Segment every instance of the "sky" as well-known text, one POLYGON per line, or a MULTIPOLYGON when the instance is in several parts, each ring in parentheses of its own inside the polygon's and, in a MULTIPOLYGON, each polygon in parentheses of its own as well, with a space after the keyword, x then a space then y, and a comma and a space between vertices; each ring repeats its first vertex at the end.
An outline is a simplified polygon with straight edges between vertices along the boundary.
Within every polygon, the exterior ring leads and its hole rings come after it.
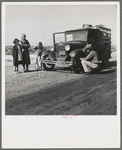
POLYGON ((16 38, 20 39, 21 37, 21 33, 25 33, 27 39, 30 43, 33 46, 38 45, 37 44, 40 40, 43 44, 45 46, 53 45, 53 33, 58 32, 63 32, 67 30, 81 28, 83 24, 88 24, 95 25, 102 24, 111 29, 112 37, 112 45, 116 45, 117 43, 117 4, 115 3, 106 3, 108 4, 102 3, 100 6, 100 3, 89 3, 85 4, 81 3, 70 3, 72 2, 61 4, 62 3, 50 4, 48 2, 48 5, 40 2, 41 3, 29 3, 31 4, 24 3, 20 5, 19 3, 11 3, 11 5, 7 4, 5 6, 5 15, 4 13, 5 21, 5 45, 13 45, 13 41, 15 37, 16 38))

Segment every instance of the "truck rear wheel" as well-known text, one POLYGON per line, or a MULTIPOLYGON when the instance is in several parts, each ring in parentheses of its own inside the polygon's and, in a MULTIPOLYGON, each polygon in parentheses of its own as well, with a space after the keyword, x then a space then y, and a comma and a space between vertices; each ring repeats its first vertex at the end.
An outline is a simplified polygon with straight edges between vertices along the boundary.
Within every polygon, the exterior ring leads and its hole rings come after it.
POLYGON ((103 66, 107 66, 109 62, 109 56, 108 52, 104 52, 103 56, 102 61, 103 66))
POLYGON ((74 72, 78 74, 79 73, 83 70, 82 65, 80 59, 79 57, 79 59, 75 57, 73 57, 72 59, 71 57, 72 64, 72 68, 74 72))
MULTIPOLYGON (((44 70, 51 71, 53 68, 54 70, 55 65, 53 64, 51 64, 43 63, 42 66, 44 70)), ((51 57, 50 59, 48 55, 47 57, 44 57, 41 59, 46 60, 51 60, 51 57)))

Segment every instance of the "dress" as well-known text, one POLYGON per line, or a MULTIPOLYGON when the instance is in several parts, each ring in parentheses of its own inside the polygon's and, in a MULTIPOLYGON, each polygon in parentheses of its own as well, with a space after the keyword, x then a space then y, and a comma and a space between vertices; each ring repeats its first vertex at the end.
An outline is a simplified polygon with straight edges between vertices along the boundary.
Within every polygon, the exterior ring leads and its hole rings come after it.
POLYGON ((28 41, 29 40, 23 39, 25 40, 21 40, 22 48, 23 64, 29 65, 30 63, 30 59, 28 47, 29 49, 30 45, 28 41))
POLYGON ((19 64, 23 64, 22 52, 22 48, 21 45, 16 46, 15 44, 13 47, 12 53, 13 59, 13 65, 16 66, 19 64))

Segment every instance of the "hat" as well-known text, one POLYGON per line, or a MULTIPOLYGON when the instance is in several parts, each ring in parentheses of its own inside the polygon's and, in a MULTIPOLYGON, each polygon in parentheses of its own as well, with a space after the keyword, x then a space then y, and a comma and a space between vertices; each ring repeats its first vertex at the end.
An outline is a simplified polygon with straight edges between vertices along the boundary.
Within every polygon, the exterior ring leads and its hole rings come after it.
POLYGON ((87 44, 85 47, 85 49, 91 48, 92 46, 92 44, 87 44))
POLYGON ((42 42, 37 43, 41 45, 42 45, 42 42))
POLYGON ((83 48, 83 52, 86 52, 86 50, 92 48, 92 45, 90 44, 85 44, 87 45, 83 48))
POLYGON ((17 40, 18 42, 20 41, 16 38, 17 39, 14 39, 13 43, 15 44, 17 40))

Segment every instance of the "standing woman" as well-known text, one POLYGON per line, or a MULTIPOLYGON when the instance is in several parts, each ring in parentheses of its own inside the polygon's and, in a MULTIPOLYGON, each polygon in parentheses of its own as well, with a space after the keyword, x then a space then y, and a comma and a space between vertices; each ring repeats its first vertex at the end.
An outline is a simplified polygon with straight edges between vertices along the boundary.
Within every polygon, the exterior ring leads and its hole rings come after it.
POLYGON ((29 50, 30 44, 26 38, 26 36, 23 32, 21 35, 21 39, 22 51, 23 60, 24 68, 24 72, 28 72, 29 70, 28 69, 29 64, 30 66, 30 61, 29 50), (25 70, 25 66, 26 64, 26 68, 25 70))
MULTIPOLYGON (((13 64, 15 67, 15 68, 14 72, 18 72, 19 70, 18 69, 18 65, 21 64, 23 65, 22 53, 22 48, 20 44, 19 45, 19 40, 18 39, 14 39, 13 43, 15 44, 13 47, 12 55, 13 57, 13 64)), ((25 66, 23 66, 23 67, 24 67, 25 66)))

